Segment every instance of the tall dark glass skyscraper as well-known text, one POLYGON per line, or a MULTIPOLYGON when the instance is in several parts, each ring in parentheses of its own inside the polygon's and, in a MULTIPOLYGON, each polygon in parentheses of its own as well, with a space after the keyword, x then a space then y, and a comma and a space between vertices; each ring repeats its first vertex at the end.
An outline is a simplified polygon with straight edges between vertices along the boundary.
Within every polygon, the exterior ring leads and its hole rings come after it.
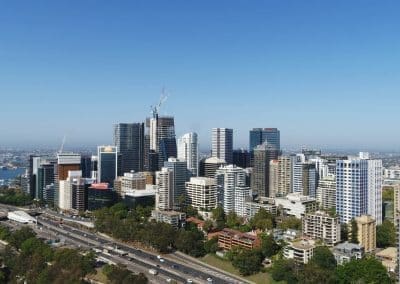
POLYGON ((121 168, 120 170, 121 174, 132 171, 132 170, 136 172, 143 171, 144 167, 144 142, 145 144, 144 135, 144 123, 120 123, 114 125, 114 144, 118 149, 118 150, 121 155, 121 168))
POLYGON ((118 167, 118 158, 117 147, 109 146, 98 146, 98 168, 97 183, 108 183, 113 186, 114 181, 117 177, 118 167))
POLYGON ((255 147, 264 143, 264 142, 268 142, 268 145, 270 145, 274 147, 278 150, 280 150, 280 131, 276 128, 252 128, 254 129, 250 130, 249 149, 251 151, 253 151, 255 147))
POLYGON ((254 129, 250 130, 249 137, 249 142, 250 162, 252 166, 254 163, 254 150, 257 146, 262 144, 265 142, 267 142, 269 146, 273 147, 279 151, 280 151, 280 131, 276 128, 252 128, 254 129))

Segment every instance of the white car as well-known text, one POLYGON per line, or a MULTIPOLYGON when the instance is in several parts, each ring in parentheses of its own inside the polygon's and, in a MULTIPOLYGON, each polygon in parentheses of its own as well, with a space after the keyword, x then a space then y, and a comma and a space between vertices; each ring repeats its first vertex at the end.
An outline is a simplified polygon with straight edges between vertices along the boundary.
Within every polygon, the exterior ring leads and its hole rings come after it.
POLYGON ((207 279, 208 284, 209 283, 213 283, 213 279, 210 277, 208 278, 207 279))
POLYGON ((189 279, 187 279, 187 283, 193 283, 193 280, 189 279))
POLYGON ((165 260, 162 258, 159 259, 160 262, 164 262, 165 260))
POLYGON ((171 278, 167 278, 166 281, 168 283, 169 283, 173 280, 171 278))

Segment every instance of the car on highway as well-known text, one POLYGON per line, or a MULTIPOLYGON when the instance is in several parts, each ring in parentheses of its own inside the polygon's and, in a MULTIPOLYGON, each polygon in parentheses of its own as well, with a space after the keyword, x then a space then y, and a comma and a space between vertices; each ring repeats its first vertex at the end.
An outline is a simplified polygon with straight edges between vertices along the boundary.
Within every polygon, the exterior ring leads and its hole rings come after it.
POLYGON ((193 280, 191 279, 187 279, 187 283, 193 283, 193 280))
POLYGON ((159 260, 160 262, 164 262, 166 261, 162 258, 160 258, 159 260))
POLYGON ((210 277, 208 277, 207 280, 208 283, 213 283, 213 279, 210 277))

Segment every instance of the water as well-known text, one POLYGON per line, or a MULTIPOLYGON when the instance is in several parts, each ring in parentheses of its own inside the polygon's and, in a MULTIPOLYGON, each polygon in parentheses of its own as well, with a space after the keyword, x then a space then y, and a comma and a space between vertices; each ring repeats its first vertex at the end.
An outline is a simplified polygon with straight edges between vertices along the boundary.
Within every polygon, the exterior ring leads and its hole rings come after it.
POLYGON ((24 174, 25 172, 25 168, 18 168, 16 169, 10 169, 4 170, 0 169, 0 180, 2 180, 6 181, 11 180, 15 178, 20 175, 24 174))

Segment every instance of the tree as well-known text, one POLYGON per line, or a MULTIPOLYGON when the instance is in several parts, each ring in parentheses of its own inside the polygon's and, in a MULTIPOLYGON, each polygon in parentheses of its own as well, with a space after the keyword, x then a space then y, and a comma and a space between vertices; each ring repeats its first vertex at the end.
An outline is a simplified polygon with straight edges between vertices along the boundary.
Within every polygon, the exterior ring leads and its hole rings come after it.
POLYGON ((394 202, 394 188, 391 186, 384 186, 382 190, 382 202, 394 202))
POLYGON ((359 260, 353 259, 346 263, 337 267, 336 272, 335 270, 336 283, 393 283, 387 272, 386 268, 382 264, 381 262, 373 257, 368 257, 359 260))
POLYGON ((296 274, 296 263, 291 259, 278 259, 273 262, 273 264, 271 270, 271 275, 274 280, 279 281, 285 281, 288 283, 296 283, 298 282, 296 274))
POLYGON ((273 228, 274 220, 273 216, 263 208, 260 208, 260 209, 254 216, 250 221, 250 226, 251 224, 252 228, 256 228, 262 230, 271 229, 273 228))
POLYGON ((211 231, 213 227, 213 223, 212 221, 208 219, 208 220, 205 221, 203 226, 203 230, 206 232, 210 232, 211 231))
POLYGON ((215 237, 209 240, 204 243, 204 248, 206 253, 216 253, 219 247, 218 246, 218 239, 219 238, 215 237))
POLYGON ((285 218, 284 218, 281 223, 277 224, 279 228, 284 230, 288 229, 301 230, 302 225, 301 220, 293 216, 289 216, 285 218))
POLYGON ((241 218, 234 212, 229 212, 227 216, 226 217, 226 223, 227 227, 232 228, 238 228, 241 224, 243 222, 242 218, 241 218))
POLYGON ((233 258, 232 265, 239 270, 240 274, 244 276, 251 275, 256 273, 260 271, 263 259, 263 257, 261 251, 257 250, 242 250, 240 253, 233 258))
POLYGON ((275 241, 272 235, 263 235, 261 238, 261 250, 264 257, 270 257, 278 253, 280 249, 280 247, 275 241))
POLYGON ((27 227, 22 227, 22 228, 16 231, 10 236, 9 241, 10 245, 14 246, 15 248, 19 249, 24 241, 31 238, 35 237, 35 234, 31 228, 27 227))
POLYGON ((353 218, 351 221, 351 233, 350 242, 353 243, 357 243, 355 244, 359 243, 358 236, 358 226, 356 220, 353 218))
POLYGON ((311 260, 312 263, 319 267, 323 269, 333 271, 336 267, 336 261, 334 256, 328 247, 324 246, 319 246, 314 249, 313 256, 311 260))
POLYGON ((324 269, 320 267, 316 264, 312 262, 311 262, 301 267, 303 268, 298 270, 298 276, 297 278, 299 283, 310 284, 331 284, 329 283, 335 284, 334 271, 333 269, 332 271, 324 269))
POLYGON ((214 219, 216 223, 216 228, 219 230, 223 230, 221 229, 225 228, 226 222, 226 216, 223 208, 220 204, 218 207, 212 210, 213 219, 214 219))
POLYGON ((197 227, 195 230, 185 231, 187 230, 182 229, 179 231, 178 236, 175 242, 175 245, 177 249, 183 252, 192 256, 197 257, 204 256, 205 254, 204 243, 204 234, 198 230, 197 231, 197 227))
POLYGON ((102 270, 103 273, 107 278, 111 284, 127 284, 131 283, 140 284, 144 284, 148 283, 148 279, 146 277, 143 273, 140 273, 136 275, 132 273, 132 272, 121 265, 115 266, 117 265, 105 265, 102 270))
POLYGON ((388 220, 384 220, 382 224, 377 226, 376 229, 376 238, 377 246, 380 248, 385 248, 391 246, 395 246, 396 244, 396 230, 394 224, 388 220))

